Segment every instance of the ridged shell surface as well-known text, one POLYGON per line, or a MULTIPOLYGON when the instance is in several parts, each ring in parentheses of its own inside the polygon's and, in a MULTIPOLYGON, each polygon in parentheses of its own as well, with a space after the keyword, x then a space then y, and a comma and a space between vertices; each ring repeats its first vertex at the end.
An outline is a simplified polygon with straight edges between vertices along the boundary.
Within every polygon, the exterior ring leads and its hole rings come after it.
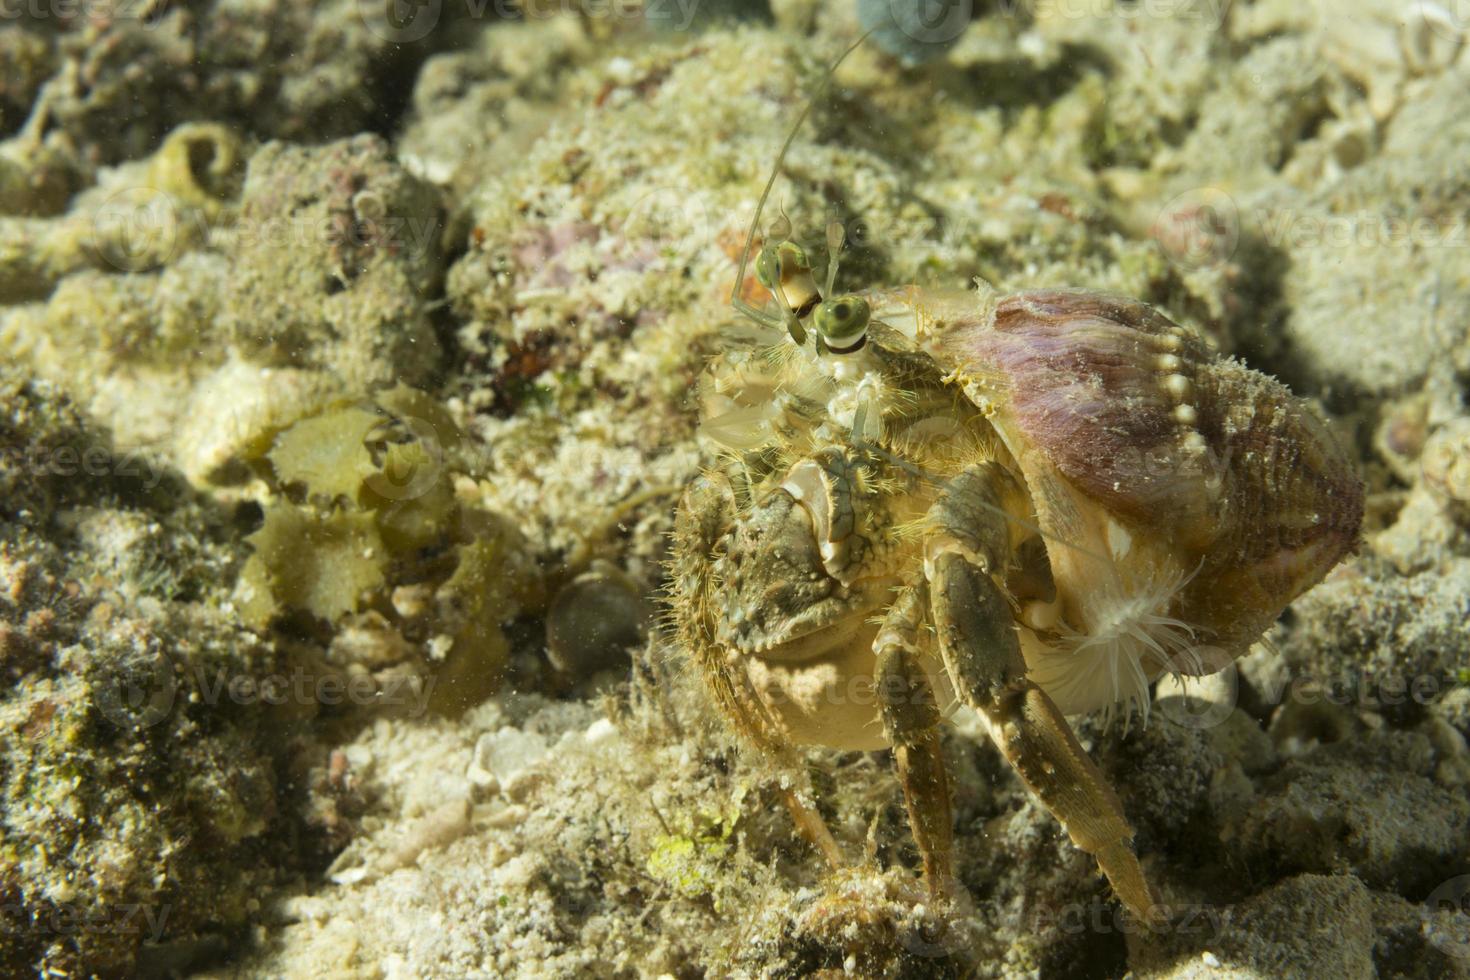
POLYGON ((1098 565, 1049 542, 1073 541, 1110 549, 1122 574, 1145 580, 1167 567, 1188 576, 1171 614, 1205 631, 1227 656, 1237 656, 1259 637, 1291 599, 1316 582, 1356 544, 1362 515, 1362 486, 1346 454, 1307 406, 1276 381, 1231 359, 1218 357, 1199 337, 1137 300, 1080 291, 1042 290, 1007 295, 989 308, 978 302, 968 315, 952 302, 934 312, 926 345, 989 416, 1023 471, 1049 544, 1060 591, 1087 590, 1086 577, 1099 575, 1098 565))

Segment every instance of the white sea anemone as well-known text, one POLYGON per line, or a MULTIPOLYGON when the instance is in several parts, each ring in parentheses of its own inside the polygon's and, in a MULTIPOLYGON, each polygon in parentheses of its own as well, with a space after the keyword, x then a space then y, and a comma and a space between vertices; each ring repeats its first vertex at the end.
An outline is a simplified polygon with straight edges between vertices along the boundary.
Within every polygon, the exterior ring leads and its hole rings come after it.
POLYGON ((1105 708, 1109 725, 1119 707, 1128 719, 1136 709, 1147 725, 1150 703, 1150 684, 1161 673, 1198 675, 1204 669, 1196 647, 1197 628, 1168 614, 1174 598, 1192 576, 1169 575, 1142 588, 1123 589, 1112 585, 1087 592, 1081 614, 1085 629, 1060 622, 1047 642, 1032 634, 1033 642, 1022 642, 1031 677, 1051 696, 1064 713, 1073 714, 1105 708))

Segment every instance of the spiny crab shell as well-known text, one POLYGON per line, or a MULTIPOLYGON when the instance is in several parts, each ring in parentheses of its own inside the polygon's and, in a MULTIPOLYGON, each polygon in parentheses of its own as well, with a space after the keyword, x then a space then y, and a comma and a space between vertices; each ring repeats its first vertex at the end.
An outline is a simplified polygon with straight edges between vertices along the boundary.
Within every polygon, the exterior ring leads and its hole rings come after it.
MULTIPOLYGON (((1137 300, 1077 290, 1031 290, 993 299, 977 293, 938 294, 903 289, 882 312, 936 361, 983 412, 1020 467, 1047 547, 1058 607, 1023 610, 1021 624, 1038 628, 1067 623, 1075 641, 1060 647, 1038 642, 1033 630, 1020 631, 1031 675, 1068 714, 1107 706, 1120 696, 1119 678, 1096 677, 1096 671, 1117 671, 1120 659, 1109 645, 1133 639, 1145 652, 1133 662, 1151 679, 1164 670, 1194 675, 1219 671, 1248 650, 1293 599, 1319 580, 1356 544, 1363 513, 1363 488, 1350 461, 1326 427, 1284 385, 1212 350, 1196 335, 1137 300), (1125 611, 1140 605, 1158 629, 1143 637, 1125 611)), ((1123 699, 1147 704, 1144 676, 1122 682, 1123 699)))

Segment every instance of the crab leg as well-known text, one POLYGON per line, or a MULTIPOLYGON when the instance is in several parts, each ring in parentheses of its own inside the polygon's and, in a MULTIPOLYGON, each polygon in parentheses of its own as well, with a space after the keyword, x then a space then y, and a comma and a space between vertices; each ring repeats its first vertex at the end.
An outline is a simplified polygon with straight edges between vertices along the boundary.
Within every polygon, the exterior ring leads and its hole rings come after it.
MULTIPOLYGON (((686 648, 692 651, 715 701, 739 734, 767 754, 789 766, 796 767, 796 753, 766 713, 743 671, 731 671, 710 627, 708 606, 715 586, 708 576, 708 564, 703 561, 674 570, 682 579, 675 584, 687 599, 696 603, 698 614, 683 620, 681 632, 686 648)), ((726 533, 736 514, 735 494, 728 479, 720 473, 712 473, 694 480, 682 498, 674 533, 681 553, 708 556, 726 533)), ((845 857, 822 816, 792 788, 782 789, 782 797, 803 835, 837 868, 846 865, 845 857)))
POLYGON ((876 688, 885 735, 892 744, 912 831, 923 861, 925 878, 932 900, 939 904, 951 897, 953 825, 947 775, 941 751, 939 728, 942 718, 928 677, 920 665, 918 639, 928 602, 927 587, 921 579, 916 585, 904 588, 886 616, 873 646, 877 655, 876 688))
POLYGON ((1117 895, 1130 911, 1147 921, 1153 901, 1131 843, 1132 831, 1117 799, 1049 696, 1028 678, 1009 603, 992 576, 1003 574, 1009 530, 1004 506, 1015 485, 999 464, 985 463, 969 469, 953 480, 931 509, 925 564, 941 657, 960 698, 984 716, 994 742, 1033 793, 1060 822, 1076 846, 1094 855, 1117 895))

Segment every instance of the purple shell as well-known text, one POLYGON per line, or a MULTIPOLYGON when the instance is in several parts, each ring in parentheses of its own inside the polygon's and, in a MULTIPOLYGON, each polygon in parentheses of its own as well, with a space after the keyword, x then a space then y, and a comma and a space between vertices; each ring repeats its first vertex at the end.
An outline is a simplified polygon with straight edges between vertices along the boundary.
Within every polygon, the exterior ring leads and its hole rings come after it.
MULTIPOLYGON (((1102 508, 1120 524, 1172 549, 1183 566, 1200 568, 1185 599, 1188 613, 1223 637, 1249 643, 1295 595, 1314 584, 1356 544, 1361 521, 1364 491, 1350 461, 1319 420, 1279 382, 1211 351, 1197 336, 1137 300, 1073 290, 1036 290, 1002 297, 990 317, 981 313, 940 318, 934 325, 933 355, 958 375, 971 399, 994 410, 990 419, 1017 459, 1032 491, 1070 496, 1081 507, 1102 508)), ((1046 525, 1047 503, 1040 499, 1037 512, 1046 525)))

